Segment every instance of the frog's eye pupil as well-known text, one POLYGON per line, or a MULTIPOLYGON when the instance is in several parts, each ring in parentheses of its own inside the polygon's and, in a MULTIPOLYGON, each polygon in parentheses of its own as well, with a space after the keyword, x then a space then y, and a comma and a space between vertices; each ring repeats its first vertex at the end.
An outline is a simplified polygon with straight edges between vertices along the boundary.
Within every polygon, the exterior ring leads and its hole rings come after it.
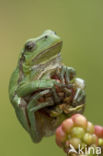
POLYGON ((45 36, 46 40, 48 37, 46 34, 45 36))
POLYGON ((28 51, 32 52, 34 49, 36 45, 35 42, 31 41, 28 41, 25 46, 25 50, 28 51))

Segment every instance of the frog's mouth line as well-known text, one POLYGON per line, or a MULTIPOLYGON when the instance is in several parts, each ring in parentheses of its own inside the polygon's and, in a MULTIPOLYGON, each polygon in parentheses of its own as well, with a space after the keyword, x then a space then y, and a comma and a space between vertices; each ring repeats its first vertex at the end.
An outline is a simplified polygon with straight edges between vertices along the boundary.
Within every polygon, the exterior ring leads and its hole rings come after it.
MULTIPOLYGON (((58 53, 60 53, 60 52, 62 45, 63 42, 61 41, 56 44, 54 46, 48 48, 48 49, 44 50, 33 59, 32 62, 35 62, 38 60, 44 55, 48 53, 50 51, 57 47, 60 45, 60 48, 58 49, 58 53)), ((50 55, 49 57, 51 57, 50 55)), ((55 54, 56 55, 57 53, 55 54)), ((51 53, 53 53, 51 52, 51 53)), ((53 54, 52 55, 53 55, 53 54)))

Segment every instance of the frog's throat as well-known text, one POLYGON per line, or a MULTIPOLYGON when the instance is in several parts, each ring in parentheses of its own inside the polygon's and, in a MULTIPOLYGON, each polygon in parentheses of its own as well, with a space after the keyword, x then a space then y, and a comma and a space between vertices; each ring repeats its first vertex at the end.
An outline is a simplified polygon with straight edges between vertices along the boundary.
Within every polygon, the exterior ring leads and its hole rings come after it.
POLYGON ((38 62, 46 62, 51 58, 56 56, 60 53, 62 46, 62 41, 59 42, 55 44, 51 47, 48 48, 44 50, 35 57, 35 58, 31 61, 35 63, 35 65, 40 63, 38 62), (42 60, 42 56, 43 58, 45 56, 46 59, 44 60, 42 60), (49 54, 49 55, 48 56, 48 54, 49 54))
POLYGON ((54 70, 57 68, 61 67, 62 63, 61 57, 61 53, 58 54, 58 55, 52 58, 46 62, 44 63, 32 66, 30 70, 33 71, 34 70, 35 71, 39 71, 38 79, 40 79, 44 74, 54 70))
POLYGON ((33 71, 37 71, 36 75, 36 79, 39 79, 45 74, 56 69, 56 68, 61 67, 62 64, 61 53, 57 53, 59 54, 57 55, 54 57, 53 57, 44 63, 45 62, 32 66, 33 67, 27 66, 25 65, 24 67, 24 65, 21 60, 21 63, 19 65, 19 70, 20 68, 19 72, 19 76, 18 83, 23 80, 24 76, 25 78, 25 73, 27 75, 31 73, 33 71))
POLYGON ((55 64, 60 64, 61 62, 61 53, 58 53, 58 54, 47 61, 44 62, 36 65, 34 65, 30 68, 33 70, 39 68, 37 69, 41 68, 45 68, 47 66, 52 65, 53 66, 55 64))

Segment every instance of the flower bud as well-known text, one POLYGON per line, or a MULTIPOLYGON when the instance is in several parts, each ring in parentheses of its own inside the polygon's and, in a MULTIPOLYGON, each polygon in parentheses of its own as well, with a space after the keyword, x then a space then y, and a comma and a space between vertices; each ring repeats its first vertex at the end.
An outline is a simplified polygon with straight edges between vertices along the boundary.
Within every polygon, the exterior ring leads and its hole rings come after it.
POLYGON ((93 143, 93 139, 91 134, 87 133, 86 132, 83 139, 84 141, 87 145, 91 145, 93 143))
POLYGON ((84 137, 85 131, 83 128, 79 127, 74 127, 71 132, 72 137, 76 137, 82 139, 84 137))
POLYGON ((85 128, 87 128, 87 120, 83 115, 79 114, 76 114, 72 116, 73 122, 74 120, 75 125, 85 128))
POLYGON ((64 132, 69 133, 74 125, 73 121, 70 117, 69 119, 64 120, 62 124, 62 128, 64 132))
POLYGON ((66 137, 66 135, 63 131, 61 126, 59 126, 56 131, 56 143, 61 147, 63 142, 65 141, 66 137))
POLYGON ((98 145, 98 137, 94 134, 92 134, 92 143, 96 145, 98 145))
POLYGON ((99 146, 103 146, 103 139, 99 138, 98 141, 99 146))
POLYGON ((96 125, 95 128, 95 133, 99 138, 103 138, 103 127, 98 125, 96 125))
POLYGON ((76 149, 78 149, 78 146, 81 145, 81 140, 78 138, 71 138, 69 141, 72 146, 76 149))
POLYGON ((87 132, 93 134, 94 132, 94 125, 90 122, 88 122, 87 125, 87 132))

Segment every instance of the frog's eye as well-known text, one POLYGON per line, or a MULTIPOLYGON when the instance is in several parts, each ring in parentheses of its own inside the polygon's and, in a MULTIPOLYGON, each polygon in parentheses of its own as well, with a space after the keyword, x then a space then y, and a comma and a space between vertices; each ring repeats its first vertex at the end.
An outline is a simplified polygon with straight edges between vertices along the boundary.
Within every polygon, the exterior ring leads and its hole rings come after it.
POLYGON ((48 37, 48 35, 47 35, 44 36, 46 40, 48 37))
POLYGON ((28 41, 25 45, 25 51, 30 51, 31 52, 35 49, 36 45, 34 41, 28 41))

